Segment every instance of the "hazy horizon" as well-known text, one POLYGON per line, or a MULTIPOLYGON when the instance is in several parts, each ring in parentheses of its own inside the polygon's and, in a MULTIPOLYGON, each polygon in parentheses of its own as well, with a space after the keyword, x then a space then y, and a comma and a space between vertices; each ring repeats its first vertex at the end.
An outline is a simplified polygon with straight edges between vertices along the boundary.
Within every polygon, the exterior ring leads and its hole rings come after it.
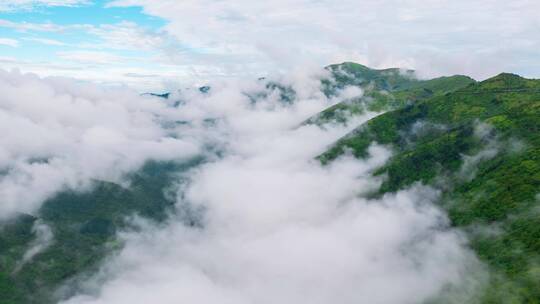
POLYGON ((529 37, 536 35, 540 25, 537 16, 540 6, 539 2, 523 0, 509 2, 500 0, 464 1, 421 1, 417 0, 397 1, 339 1, 283 0, 260 3, 249 1, 226 2, 220 1, 130 0, 100 1, 80 0, 2 0, 0 4, 0 68, 9 70, 14 68, 44 76, 63 76, 103 83, 132 86, 141 91, 160 91, 187 83, 192 84, 233 77, 257 77, 290 72, 296 69, 311 69, 345 61, 353 61, 375 68, 397 67, 417 70, 422 77, 462 74, 481 80, 502 72, 510 72, 533 78, 540 78, 539 42, 529 37))

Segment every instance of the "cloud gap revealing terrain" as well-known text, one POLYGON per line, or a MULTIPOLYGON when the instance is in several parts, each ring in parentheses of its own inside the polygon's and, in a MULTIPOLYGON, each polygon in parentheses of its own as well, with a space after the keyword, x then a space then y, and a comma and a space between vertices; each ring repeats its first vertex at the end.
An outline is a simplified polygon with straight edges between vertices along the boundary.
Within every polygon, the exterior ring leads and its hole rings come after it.
POLYGON ((540 297, 540 81, 505 73, 480 81, 461 75, 419 80, 414 71, 396 68, 373 69, 350 61, 314 70, 301 70, 280 76, 255 79, 230 79, 161 94, 140 94, 129 89, 102 86, 61 78, 44 78, 15 71, 0 74, 0 304, 13 303, 391 303, 538 303, 540 297))

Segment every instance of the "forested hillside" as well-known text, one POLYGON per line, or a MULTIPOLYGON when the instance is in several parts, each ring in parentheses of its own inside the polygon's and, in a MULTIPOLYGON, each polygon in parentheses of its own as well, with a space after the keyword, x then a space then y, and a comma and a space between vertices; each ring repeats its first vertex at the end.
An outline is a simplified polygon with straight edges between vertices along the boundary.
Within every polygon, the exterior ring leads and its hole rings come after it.
MULTIPOLYGON (((299 124, 326 129, 329 125, 348 126, 355 129, 331 145, 316 158, 326 167, 343 155, 351 155, 359 159, 367 159, 369 147, 376 143, 392 150, 391 158, 372 174, 383 182, 377 190, 367 194, 373 200, 419 184, 433 187, 441 193, 437 204, 447 212, 451 225, 466 234, 468 245, 488 269, 489 279, 474 298, 477 303, 540 303, 540 80, 532 80, 505 73, 480 82, 466 76, 458 75, 425 80, 416 78, 414 71, 395 69, 374 70, 359 64, 347 62, 326 67, 329 76, 320 80, 320 92, 329 100, 338 102, 299 124), (368 112, 377 113, 375 117, 358 126, 351 126, 355 118, 368 112), (357 88, 358 94, 343 98, 346 88, 357 88)), ((106 257, 119 251, 123 246, 116 233, 132 229, 129 220, 136 216, 157 223, 165 222, 171 215, 179 212, 175 207, 175 196, 169 191, 183 181, 183 173, 208 161, 201 156, 182 162, 147 162, 143 168, 127 176, 128 184, 124 185, 98 180, 86 191, 64 190, 45 201, 35 214, 21 214, 0 224, 0 304, 31 303, 55 303, 78 292, 79 284, 97 271, 106 257)), ((260 92, 243 93, 254 104, 274 94, 283 105, 294 105, 298 96, 290 85, 259 79, 266 83, 260 92)), ((204 213, 185 209, 184 222, 189 226, 204 226, 204 213)), ((176 108, 183 102, 168 101, 175 95, 166 93, 157 97, 155 102, 170 102, 176 108)), ((212 94, 209 86, 199 90, 201 94, 212 94)), ((205 123, 212 125, 216 121, 207 119, 205 123)), ((214 156, 221 157, 219 150, 214 156)))
POLYGON ((385 180, 376 195, 393 192, 416 183, 431 185, 440 189, 444 193, 440 203, 448 212, 452 224, 468 232, 473 250, 492 270, 490 282, 480 302, 485 303, 538 303, 540 299, 540 222, 539 206, 540 168, 540 80, 529 80, 516 75, 504 73, 482 82, 471 84, 454 92, 449 92, 414 102, 396 110, 385 113, 369 121, 341 139, 318 158, 325 164, 346 152, 361 158, 366 156, 367 149, 373 142, 391 146, 396 153, 375 175, 385 176, 385 180))

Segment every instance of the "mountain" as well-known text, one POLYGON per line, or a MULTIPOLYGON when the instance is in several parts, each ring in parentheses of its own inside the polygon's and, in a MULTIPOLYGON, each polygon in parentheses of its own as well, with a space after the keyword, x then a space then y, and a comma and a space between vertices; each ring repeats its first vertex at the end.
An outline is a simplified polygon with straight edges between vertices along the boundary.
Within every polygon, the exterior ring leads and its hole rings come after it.
POLYGON ((327 164, 347 151, 360 158, 367 156, 367 148, 373 143, 388 145, 395 151, 394 156, 374 174, 387 177, 375 195, 398 191, 414 183, 430 185, 443 191, 440 203, 448 212, 452 224, 467 231, 474 251, 492 270, 491 280, 480 303, 538 303, 540 299, 540 269, 537 263, 540 259, 540 215, 538 207, 540 184, 540 80, 529 80, 513 74, 504 73, 481 82, 470 84, 458 90, 418 101, 372 119, 341 139, 318 158, 327 164), (497 231, 493 233, 482 233, 478 227, 497 231))
POLYGON ((150 221, 159 222, 165 220, 168 213, 173 211, 174 200, 166 195, 165 189, 178 180, 178 174, 200 163, 201 159, 194 159, 184 163, 148 163, 139 171, 127 178, 131 182, 129 187, 103 181, 96 181, 92 189, 85 192, 63 191, 45 202, 35 216, 24 214, 2 225, 0 232, 0 296, 0 303, 54 303, 74 292, 78 285, 78 281, 94 271, 106 255, 122 247, 114 232, 128 228, 128 218, 135 214, 150 221), (38 221, 51 229, 55 240, 21 267, 20 262, 27 249, 32 246, 37 233, 33 228, 38 221), (58 289, 65 285, 74 285, 73 290, 58 289))
MULTIPOLYGON (((349 124, 354 116, 369 111, 381 113, 334 143, 317 159, 326 166, 346 153, 362 159, 368 156, 368 148, 375 143, 389 147, 394 152, 392 157, 373 174, 383 180, 381 186, 368 196, 375 198, 418 184, 428 185, 440 191, 439 205, 447 211, 452 226, 460 228, 468 237, 470 247, 489 268, 491 278, 476 300, 480 303, 540 303, 540 212, 538 207, 540 188, 540 80, 533 80, 506 73, 478 82, 467 76, 457 75, 426 80, 418 79, 412 70, 389 69, 377 70, 355 63, 347 62, 326 67, 330 76, 321 81, 321 93, 338 102, 303 123, 323 126, 328 123, 349 124), (341 93, 349 87, 361 89, 363 94, 345 98, 341 93)), ((63 191, 46 201, 36 214, 23 214, 0 225, 0 304, 29 303, 54 303, 73 294, 84 280, 94 273, 107 255, 123 247, 115 232, 131 229, 128 219, 135 215, 155 223, 165 222, 170 213, 175 212, 174 201, 166 191, 182 177, 182 173, 204 162, 202 156, 182 163, 169 162, 165 163, 149 162, 140 170, 127 177, 129 186, 96 180, 90 190, 81 192, 63 191), (29 248, 40 245, 35 241, 42 237, 47 241, 47 230, 39 230, 40 225, 51 230, 55 240, 28 259, 24 259, 29 248)), ((285 104, 293 104, 297 96, 292 87, 275 82, 267 81, 262 92, 245 93, 253 103, 272 94, 285 104)), ((184 210, 186 225, 198 226, 199 210, 184 210)), ((200 87, 200 93, 210 93, 210 87, 200 87)), ((167 93, 157 97, 170 98, 167 93)))
POLYGON ((423 80, 417 78, 413 70, 401 70, 396 68, 379 70, 369 68, 357 63, 346 62, 341 64, 331 65, 325 68, 330 72, 331 78, 322 80, 322 90, 328 97, 339 96, 339 91, 351 86, 361 88, 363 92, 361 96, 341 101, 317 115, 309 119, 306 123, 323 124, 329 122, 346 122, 349 117, 364 113, 366 110, 379 112, 399 108, 409 103, 449 93, 475 83, 475 80, 467 76, 459 75, 423 80))

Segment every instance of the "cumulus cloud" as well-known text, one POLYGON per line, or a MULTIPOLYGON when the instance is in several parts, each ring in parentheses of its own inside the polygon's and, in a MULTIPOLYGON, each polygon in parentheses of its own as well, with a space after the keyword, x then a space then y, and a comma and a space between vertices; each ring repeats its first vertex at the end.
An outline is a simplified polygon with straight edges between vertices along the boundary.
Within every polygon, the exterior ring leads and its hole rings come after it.
MULTIPOLYGON (((381 182, 370 174, 392 155, 386 148, 375 145, 369 149, 370 158, 359 160, 346 156, 325 168, 313 158, 355 126, 334 125, 323 129, 313 125, 298 126, 306 119, 327 106, 329 102, 319 90, 320 83, 317 77, 299 77, 294 75, 280 80, 290 85, 299 94, 294 103, 283 102, 277 92, 268 92, 254 101, 247 92, 265 91, 264 81, 246 83, 231 81, 213 84, 209 94, 201 94, 196 90, 183 90, 168 101, 178 105, 179 119, 189 122, 182 131, 219 151, 205 163, 184 174, 188 181, 179 185, 177 193, 177 215, 158 228, 141 222, 139 231, 120 234, 126 246, 107 261, 98 274, 84 284, 83 289, 63 303, 176 303, 180 302, 215 303, 417 303, 436 297, 443 291, 479 283, 471 274, 483 269, 465 245, 466 241, 459 232, 449 228, 445 215, 433 203, 439 195, 435 190, 418 186, 377 199, 369 197, 381 182)), ((359 122, 365 121, 371 117, 368 112, 359 122)))
MULTIPOLYGON (((81 23, 59 24, 51 22, 32 23, 24 21, 20 22, 16 22, 4 19, 0 19, 0 27, 14 30, 20 32, 30 32, 35 35, 41 32, 64 33, 76 33, 88 35, 98 40, 88 41, 84 40, 80 43, 68 46, 86 49, 138 50, 166 50, 166 48, 176 46, 181 47, 180 43, 166 32, 141 26, 136 23, 128 21, 123 21, 107 24, 91 24, 81 23)), ((69 45, 55 39, 36 37, 25 38, 25 40, 34 41, 49 45, 64 46, 69 45)))
MULTIPOLYGON (((146 27, 133 22, 124 21, 102 24, 68 23, 13 21, 0 18, 0 27, 13 31, 17 34, 24 33, 33 36, 22 38, 22 40, 53 46, 62 46, 61 50, 51 50, 51 55, 39 60, 20 57, 16 55, 8 61, 0 59, 0 66, 6 69, 18 68, 24 71, 36 73, 42 76, 63 76, 116 85, 123 85, 127 84, 142 91, 154 91, 163 89, 163 83, 174 81, 178 82, 179 77, 186 82, 186 75, 191 72, 184 69, 179 69, 177 65, 171 65, 171 58, 177 58, 187 50, 186 46, 165 31, 159 29, 146 27), (130 77, 133 75, 160 75, 151 81, 130 77), (76 42, 65 37, 86 37, 76 42)), ((0 39, 0 45, 19 46, 18 41, 11 39, 0 39)), ((205 66, 206 74, 210 72, 209 67, 205 66)), ((24 44, 23 48, 31 46, 35 44, 24 44)))
MULTIPOLYGON (((223 213, 227 205, 214 211, 213 217, 223 216, 222 221, 211 222, 202 230, 189 229, 185 226, 174 224, 163 230, 127 236, 127 246, 108 266, 102 273, 106 280, 96 296, 82 295, 75 297, 65 303, 176 303, 180 301, 207 303, 296 303, 303 301, 318 303, 418 303, 437 296, 443 288, 453 284, 457 285, 471 274, 468 270, 477 270, 474 260, 461 246, 462 241, 457 234, 438 230, 440 213, 432 208, 429 198, 423 198, 418 189, 385 198, 376 202, 348 199, 339 195, 331 199, 344 199, 338 207, 323 200, 330 198, 328 194, 306 187, 301 189, 314 191, 302 197, 313 201, 291 200, 289 196, 272 193, 271 197, 281 200, 272 205, 256 201, 243 201, 243 208, 233 208, 223 213), (293 202, 292 206, 283 208, 287 202, 293 202)), ((325 189, 333 176, 329 174, 324 184, 305 179, 290 184, 301 188, 305 184, 325 189)))
POLYGON ((124 174, 136 169, 149 159, 170 160, 194 156, 198 151, 198 144, 176 134, 174 127, 164 128, 165 123, 177 121, 175 110, 149 97, 141 97, 136 92, 126 89, 109 89, 65 79, 55 78, 41 79, 34 75, 0 71, 0 159, 0 218, 7 218, 18 212, 34 212, 46 198, 65 187, 79 189, 88 187, 94 179, 121 182, 124 174))
POLYGON ((31 31, 42 32, 60 32, 66 29, 66 26, 55 24, 50 22, 42 23, 20 22, 16 22, 4 19, 0 19, 0 27, 11 29, 23 32, 31 31))
POLYGON ((164 49, 168 44, 177 44, 173 37, 169 37, 165 32, 150 30, 142 27, 133 22, 123 21, 116 24, 103 24, 99 26, 88 26, 87 33, 99 37, 102 41, 102 45, 98 45, 98 47, 115 49, 148 50, 164 49))

